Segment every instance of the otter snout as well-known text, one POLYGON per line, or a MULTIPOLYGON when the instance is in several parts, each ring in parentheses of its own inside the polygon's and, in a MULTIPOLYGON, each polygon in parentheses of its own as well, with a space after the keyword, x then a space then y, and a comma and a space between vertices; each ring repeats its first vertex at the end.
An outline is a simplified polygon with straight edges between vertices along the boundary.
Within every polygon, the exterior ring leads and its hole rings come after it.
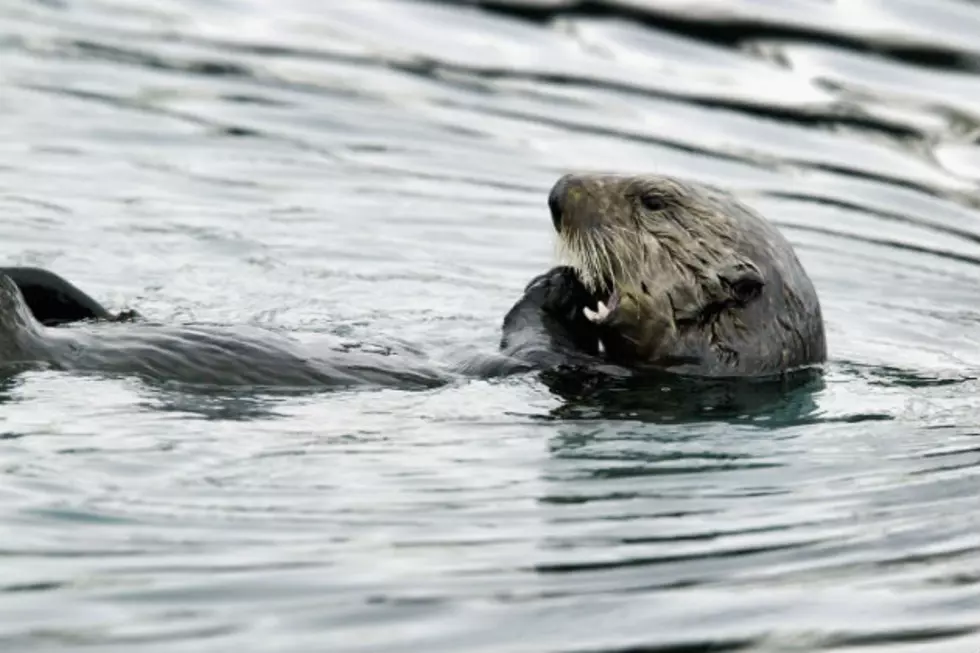
POLYGON ((567 174, 557 180, 553 186, 549 195, 548 202, 554 226, 558 233, 562 233, 563 229, 588 227, 603 221, 601 207, 596 204, 595 187, 600 186, 602 179, 594 176, 583 176, 567 174))
POLYGON ((556 232, 560 233, 564 212, 565 202, 567 195, 567 188, 572 176, 567 174, 557 180, 553 186, 549 194, 548 203, 551 214, 554 227, 556 232))

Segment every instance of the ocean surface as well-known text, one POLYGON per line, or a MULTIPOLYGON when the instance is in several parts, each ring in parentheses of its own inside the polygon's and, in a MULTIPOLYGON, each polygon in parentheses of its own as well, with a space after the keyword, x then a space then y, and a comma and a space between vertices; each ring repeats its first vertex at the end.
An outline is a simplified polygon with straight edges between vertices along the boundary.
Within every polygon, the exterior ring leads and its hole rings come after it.
POLYGON ((791 240, 821 295, 831 357, 823 380, 789 392, 768 409, 712 415, 564 398, 533 376, 456 383, 434 390, 366 389, 285 394, 236 389, 200 393, 128 378, 35 371, 9 377, 0 390, 0 651, 164 652, 685 653, 706 652, 979 653, 980 633, 980 3, 957 0, 500 0, 485 3, 377 0, 4 0, 0 5, 0 264, 45 266, 116 310, 134 308, 154 321, 260 325, 305 340, 402 341, 438 359, 466 348, 493 351, 503 316, 528 281, 556 260, 546 192, 560 174, 574 169, 665 173, 726 187, 774 221, 791 240))

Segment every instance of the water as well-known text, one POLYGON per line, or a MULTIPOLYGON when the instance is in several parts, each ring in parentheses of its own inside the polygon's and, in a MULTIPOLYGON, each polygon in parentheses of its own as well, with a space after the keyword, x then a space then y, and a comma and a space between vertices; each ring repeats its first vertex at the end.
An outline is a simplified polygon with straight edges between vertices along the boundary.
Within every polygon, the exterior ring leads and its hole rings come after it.
POLYGON ((304 338, 399 339, 438 356, 495 345, 501 317, 530 278, 552 264, 553 237, 544 197, 558 174, 576 168, 673 173, 728 187, 780 225, 796 246, 824 304, 831 358, 825 379, 750 414, 687 415, 634 403, 584 403, 559 397, 534 378, 462 383, 431 391, 365 390, 314 394, 190 393, 126 379, 29 372, 0 387, 0 649, 7 651, 418 651, 435 652, 824 651, 976 653, 980 648, 980 449, 975 409, 980 365, 980 75, 980 5, 950 0, 709 1, 598 0, 579 11, 568 1, 499 0, 495 7, 368 0, 8 0, 0 5, 0 216, 2 263, 51 267, 114 309, 135 308, 155 320, 264 325, 304 338))

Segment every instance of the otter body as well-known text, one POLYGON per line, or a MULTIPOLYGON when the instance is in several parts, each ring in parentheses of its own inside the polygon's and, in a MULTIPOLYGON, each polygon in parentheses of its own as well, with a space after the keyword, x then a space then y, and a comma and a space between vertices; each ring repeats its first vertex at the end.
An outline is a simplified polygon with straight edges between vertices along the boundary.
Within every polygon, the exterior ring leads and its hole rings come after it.
POLYGON ((438 365, 418 352, 393 343, 345 345, 299 342, 286 335, 258 327, 154 324, 144 321, 132 310, 115 315, 57 274, 34 268, 0 268, 0 374, 5 367, 16 372, 28 366, 70 371, 137 376, 149 381, 211 386, 270 386, 339 388, 358 386, 384 386, 411 389, 438 387, 463 377, 489 378, 563 366, 590 366, 596 364, 596 330, 581 311, 591 298, 570 267, 535 278, 504 321, 504 339, 498 352, 467 357, 448 367, 438 365))
POLYGON ((568 175, 554 185, 548 201, 566 263, 534 278, 503 320, 499 351, 461 361, 447 370, 413 352, 385 352, 324 346, 317 349, 264 329, 153 325, 142 322, 135 313, 112 315, 89 296, 55 274, 34 268, 0 268, 0 363, 38 364, 63 370, 131 374, 154 380, 223 385, 356 386, 435 387, 461 377, 492 377, 537 370, 573 369, 620 376, 656 369, 696 376, 719 377, 771 376, 826 360, 824 327, 815 290, 790 246, 774 226, 727 194, 707 187, 658 176, 568 175))
POLYGON ((9 268, 0 273, 0 363, 18 370, 26 366, 77 372, 136 376, 154 382, 212 386, 345 387, 363 385, 427 388, 446 384, 452 376, 412 353, 331 345, 311 346, 270 330, 253 327, 231 327, 151 324, 129 315, 113 315, 56 275, 38 276, 33 269, 23 274, 9 268), (29 304, 13 277, 32 281, 35 303, 29 304), (58 302, 47 301, 50 295, 62 293, 58 302))

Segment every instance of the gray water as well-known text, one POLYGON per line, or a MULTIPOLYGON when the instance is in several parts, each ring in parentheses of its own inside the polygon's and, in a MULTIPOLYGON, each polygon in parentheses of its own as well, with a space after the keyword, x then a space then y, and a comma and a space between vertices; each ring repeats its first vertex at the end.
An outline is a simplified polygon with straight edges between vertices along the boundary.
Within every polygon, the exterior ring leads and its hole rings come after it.
POLYGON ((116 310, 133 307, 156 321, 261 325, 303 339, 398 340, 438 357, 495 347, 501 318, 530 278, 554 262, 546 192, 560 173, 581 168, 679 175, 727 187, 778 224, 795 245, 822 298, 831 356, 823 382, 792 392, 765 411, 714 416, 570 401, 533 377, 463 382, 432 391, 366 390, 315 393, 193 392, 122 378, 27 371, 0 387, 0 651, 321 651, 528 652, 859 651, 975 653, 980 649, 980 445, 977 413, 980 340, 980 4, 949 0, 737 0, 700 3, 672 0, 499 0, 495 6, 368 0, 6 0, 0 8, 0 263, 48 266, 116 310))

